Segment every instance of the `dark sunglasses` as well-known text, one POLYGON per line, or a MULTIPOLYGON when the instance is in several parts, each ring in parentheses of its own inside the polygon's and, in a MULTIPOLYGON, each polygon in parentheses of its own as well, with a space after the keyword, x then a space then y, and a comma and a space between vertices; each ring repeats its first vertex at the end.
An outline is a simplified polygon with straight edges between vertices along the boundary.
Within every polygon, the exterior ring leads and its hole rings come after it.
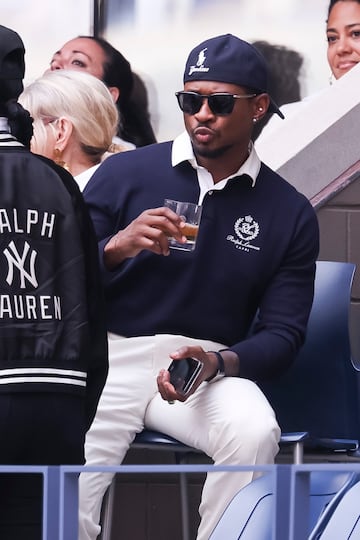
POLYGON ((236 99, 244 99, 256 97, 256 94, 246 94, 242 95, 225 93, 216 93, 208 95, 205 95, 194 92, 182 91, 175 92, 180 109, 187 114, 193 115, 199 112, 205 98, 208 100, 208 105, 213 114, 218 115, 228 115, 232 113, 236 99))

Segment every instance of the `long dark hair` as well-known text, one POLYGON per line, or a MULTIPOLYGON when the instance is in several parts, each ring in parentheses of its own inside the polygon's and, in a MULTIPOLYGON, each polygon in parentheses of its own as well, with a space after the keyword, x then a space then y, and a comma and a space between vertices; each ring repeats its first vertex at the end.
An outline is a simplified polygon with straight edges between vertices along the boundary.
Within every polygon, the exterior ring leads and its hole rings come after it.
POLYGON ((116 87, 120 89, 120 94, 117 104, 121 121, 119 126, 118 135, 123 139, 130 142, 139 147, 157 142, 150 121, 150 115, 148 109, 147 95, 145 86, 138 75, 132 72, 130 64, 126 58, 106 40, 100 37, 88 36, 78 36, 81 38, 91 39, 99 45, 103 51, 106 59, 103 68, 103 82, 109 87, 116 87), (143 86, 142 95, 145 91, 146 99, 139 99, 139 87, 143 86))

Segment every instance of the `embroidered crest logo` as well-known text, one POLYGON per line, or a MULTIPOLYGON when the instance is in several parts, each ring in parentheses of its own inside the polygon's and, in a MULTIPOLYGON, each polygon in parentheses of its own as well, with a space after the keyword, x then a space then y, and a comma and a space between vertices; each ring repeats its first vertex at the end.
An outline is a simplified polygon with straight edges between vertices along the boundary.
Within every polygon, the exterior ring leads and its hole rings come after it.
POLYGON ((38 284, 35 273, 35 262, 37 253, 34 249, 30 252, 30 245, 26 242, 25 242, 22 254, 19 253, 13 241, 11 241, 8 246, 3 252, 7 259, 8 263, 8 272, 6 280, 9 285, 13 285, 14 275, 14 269, 17 268, 19 272, 20 282, 20 288, 24 289, 26 287, 25 280, 27 280, 34 288, 38 287, 38 284), (25 269, 25 265, 28 256, 28 270, 25 269))
POLYGON ((209 68, 204 66, 204 65, 206 58, 205 52, 207 49, 206 47, 199 52, 197 61, 195 65, 190 66, 189 73, 190 76, 194 73, 199 72, 208 72, 209 68))
POLYGON ((257 222, 255 222, 251 216, 247 216, 244 218, 239 218, 235 223, 234 229, 236 233, 241 239, 245 241, 249 241, 254 239, 258 236, 259 230, 259 226, 257 222))
POLYGON ((235 246, 238 249, 249 252, 250 250, 254 250, 258 251, 261 249, 251 243, 259 234, 260 228, 258 222, 255 221, 251 215, 247 215, 247 216, 237 219, 234 225, 234 228, 237 238, 232 235, 227 236, 227 240, 232 242, 235 246))

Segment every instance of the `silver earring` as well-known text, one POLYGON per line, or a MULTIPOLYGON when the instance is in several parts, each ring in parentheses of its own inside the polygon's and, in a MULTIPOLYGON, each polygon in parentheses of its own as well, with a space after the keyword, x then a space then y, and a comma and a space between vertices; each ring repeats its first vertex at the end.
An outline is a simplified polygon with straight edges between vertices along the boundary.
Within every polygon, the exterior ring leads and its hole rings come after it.
POLYGON ((253 119, 253 123, 255 124, 258 120, 255 116, 253 119))
POLYGON ((261 107, 259 107, 259 112, 262 112, 263 110, 263 108, 261 107))

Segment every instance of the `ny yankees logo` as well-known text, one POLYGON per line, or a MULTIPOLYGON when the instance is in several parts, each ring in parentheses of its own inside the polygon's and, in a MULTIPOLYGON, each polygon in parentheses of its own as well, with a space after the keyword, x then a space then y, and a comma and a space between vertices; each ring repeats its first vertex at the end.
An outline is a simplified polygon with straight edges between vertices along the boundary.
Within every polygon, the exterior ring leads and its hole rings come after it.
POLYGON ((8 246, 3 252, 7 259, 8 263, 8 272, 6 280, 9 285, 12 285, 14 278, 14 271, 15 267, 19 270, 20 280, 20 286, 23 290, 26 287, 25 280, 28 280, 35 289, 38 285, 35 273, 35 263, 37 252, 34 250, 29 254, 30 247, 29 242, 25 242, 22 255, 20 255, 13 241, 11 241, 8 246), (29 255, 29 270, 28 272, 25 268, 25 263, 28 255, 29 255))

